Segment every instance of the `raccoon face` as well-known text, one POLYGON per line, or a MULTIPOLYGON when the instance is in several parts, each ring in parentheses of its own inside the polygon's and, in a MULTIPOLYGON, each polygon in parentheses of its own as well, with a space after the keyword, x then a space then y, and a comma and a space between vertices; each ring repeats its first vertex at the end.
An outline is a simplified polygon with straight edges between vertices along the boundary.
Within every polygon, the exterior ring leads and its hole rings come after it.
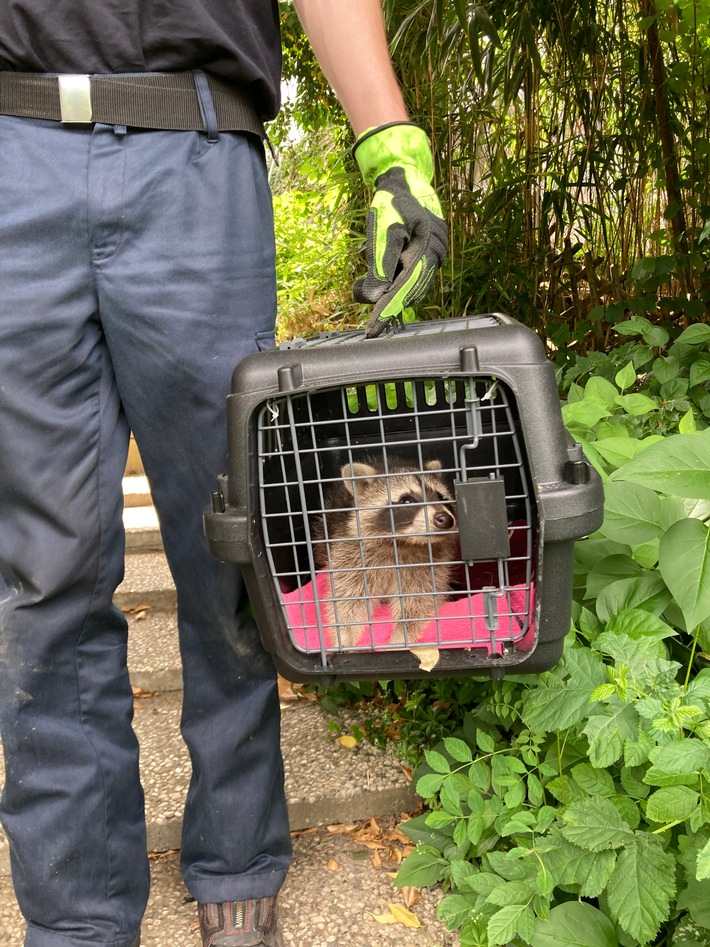
POLYGON ((362 534, 386 538, 394 534, 398 539, 413 543, 425 544, 447 538, 456 527, 452 496, 444 478, 434 472, 441 469, 440 461, 432 460, 425 464, 426 473, 409 470, 393 469, 388 476, 371 465, 360 463, 344 465, 341 471, 346 489, 356 497, 356 504, 360 511, 359 517, 362 534))

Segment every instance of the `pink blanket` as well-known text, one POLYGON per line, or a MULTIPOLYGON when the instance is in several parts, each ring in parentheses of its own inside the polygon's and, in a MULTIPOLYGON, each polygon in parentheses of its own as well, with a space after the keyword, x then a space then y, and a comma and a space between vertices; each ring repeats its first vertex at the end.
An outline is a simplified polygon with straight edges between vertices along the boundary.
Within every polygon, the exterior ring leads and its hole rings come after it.
MULTIPOLYGON (((508 595, 495 599, 498 616, 498 628, 493 631, 488 630, 485 623, 484 596, 480 593, 465 595, 440 605, 438 619, 432 620, 412 647, 422 646, 484 648, 490 653, 502 653, 503 645, 514 641, 518 649, 526 651, 534 646, 533 605, 533 590, 524 585, 511 587, 508 595), (529 622, 526 632, 521 634, 526 618, 529 622)), ((321 648, 313 584, 311 581, 300 588, 282 595, 289 625, 296 647, 307 653, 320 652, 321 648)), ((374 611, 372 624, 364 627, 361 636, 355 647, 360 650, 388 650, 388 643, 395 626, 387 603, 379 605, 374 611)), ((327 573, 319 572, 316 577, 319 602, 332 596, 327 573)))

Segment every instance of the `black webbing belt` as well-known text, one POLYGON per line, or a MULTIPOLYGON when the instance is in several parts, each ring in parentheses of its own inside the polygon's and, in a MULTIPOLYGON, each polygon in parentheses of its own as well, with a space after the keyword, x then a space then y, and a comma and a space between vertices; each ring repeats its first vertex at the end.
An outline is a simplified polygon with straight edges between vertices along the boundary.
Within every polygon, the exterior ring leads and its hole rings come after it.
POLYGON ((0 114, 70 123, 98 123, 167 130, 208 130, 198 86, 207 85, 214 108, 218 129, 224 131, 250 131, 265 139, 264 126, 247 95, 238 89, 212 76, 197 71, 178 73, 115 74, 84 76, 60 76, 48 74, 0 72, 0 114), (75 102, 78 94, 80 108, 75 111, 66 92, 67 87, 71 90, 75 102))

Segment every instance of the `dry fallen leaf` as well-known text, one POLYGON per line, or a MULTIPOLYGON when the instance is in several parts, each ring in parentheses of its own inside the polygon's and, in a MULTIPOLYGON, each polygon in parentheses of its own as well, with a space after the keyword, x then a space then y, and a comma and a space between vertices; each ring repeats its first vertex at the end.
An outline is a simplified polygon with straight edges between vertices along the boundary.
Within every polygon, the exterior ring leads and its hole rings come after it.
POLYGON ((392 924, 397 923, 397 920, 393 914, 389 913, 387 914, 377 915, 373 915, 373 917, 378 923, 383 924, 392 924))
POLYGON ((389 903, 389 907, 392 914, 398 922, 409 928, 418 928, 422 926, 422 924, 416 916, 404 906, 392 903, 389 903))
POLYGON ((356 823, 345 823, 341 824, 334 824, 326 826, 327 831, 332 834, 350 834, 359 827, 356 823))
POLYGON ((350 735, 343 735, 345 736, 338 737, 338 741, 343 747, 350 748, 357 746, 358 741, 354 736, 350 735))
POLYGON ((429 647, 413 649, 413 652, 419 662, 421 670, 429 672, 437 665, 440 655, 439 649, 434 646, 429 647))
POLYGON ((291 830, 290 834, 292 838, 299 837, 305 835, 312 835, 319 831, 319 827, 310 827, 302 829, 291 830))
POLYGON ((399 889, 402 895, 405 906, 408 908, 412 907, 421 900, 421 892, 419 888, 412 886, 405 886, 399 889))

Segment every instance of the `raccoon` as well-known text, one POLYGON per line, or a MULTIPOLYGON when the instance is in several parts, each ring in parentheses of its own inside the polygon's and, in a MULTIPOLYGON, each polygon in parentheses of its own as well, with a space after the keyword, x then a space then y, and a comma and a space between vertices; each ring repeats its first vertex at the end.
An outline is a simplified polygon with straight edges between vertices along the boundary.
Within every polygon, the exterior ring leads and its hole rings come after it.
POLYGON ((334 646, 339 641, 349 648, 357 642, 378 603, 387 602, 396 624, 390 643, 415 642, 436 614, 436 600, 440 605, 451 588, 452 561, 455 555, 457 526, 453 496, 437 459, 426 462, 424 471, 417 470, 401 461, 389 461, 387 473, 377 462, 357 462, 343 465, 340 472, 342 479, 335 484, 326 499, 324 515, 316 521, 313 529, 317 566, 330 572, 335 608, 332 602, 323 603, 326 624, 334 646))

